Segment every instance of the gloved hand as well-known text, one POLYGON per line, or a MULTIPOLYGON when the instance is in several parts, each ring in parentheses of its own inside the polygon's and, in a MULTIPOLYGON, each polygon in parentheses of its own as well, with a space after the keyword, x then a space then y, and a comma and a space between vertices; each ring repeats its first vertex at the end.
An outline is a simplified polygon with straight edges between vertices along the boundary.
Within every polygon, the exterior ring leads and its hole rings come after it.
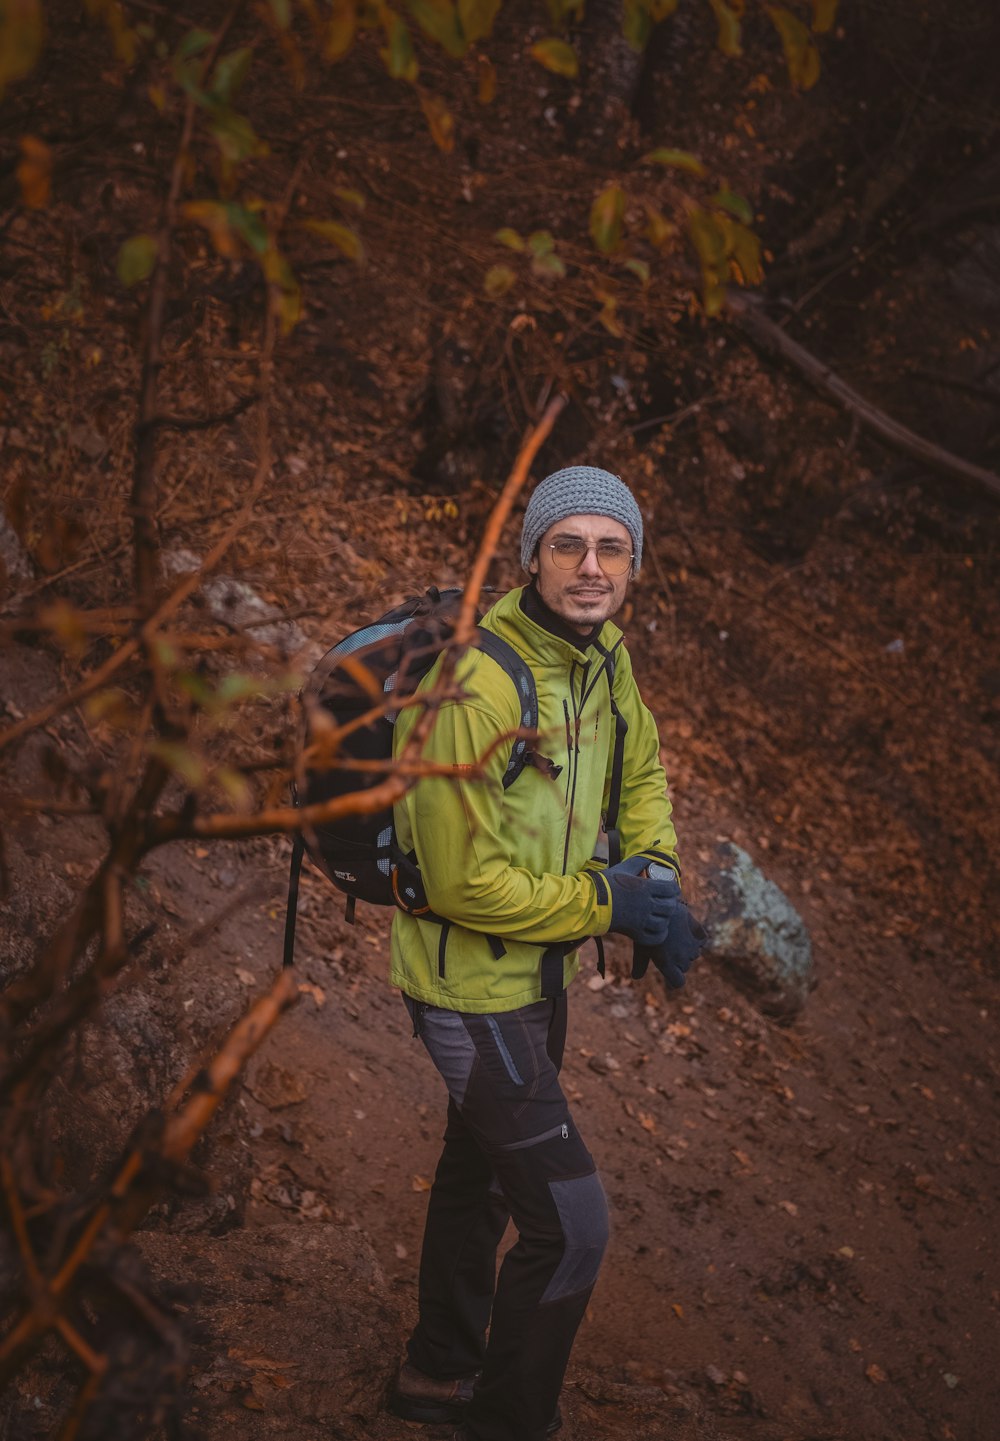
POLYGON ((665 874, 656 878, 647 878, 644 874, 649 864, 648 858, 636 856, 599 872, 610 893, 612 912, 610 931, 628 936, 639 945, 650 949, 666 941, 673 914, 680 903, 677 879, 667 867, 660 868, 665 874))
POLYGON ((707 939, 706 931, 694 918, 685 903, 678 899, 671 918, 666 938, 656 946, 646 947, 637 946, 634 951, 632 973, 634 980, 644 975, 651 959, 660 972, 668 988, 678 989, 684 986, 688 970, 703 948, 707 939))

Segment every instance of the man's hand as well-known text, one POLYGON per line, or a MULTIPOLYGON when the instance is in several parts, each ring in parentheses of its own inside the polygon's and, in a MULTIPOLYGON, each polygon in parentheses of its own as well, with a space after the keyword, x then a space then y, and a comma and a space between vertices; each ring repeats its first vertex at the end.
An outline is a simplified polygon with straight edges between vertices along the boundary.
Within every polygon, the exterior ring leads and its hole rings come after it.
POLYGON ((684 986, 688 970, 703 948, 707 939, 706 931, 694 918, 685 904, 677 897, 665 939, 657 945, 649 947, 636 946, 633 958, 632 977, 637 980, 643 976, 651 959, 660 972, 668 988, 678 989, 684 986))
POLYGON ((665 867, 659 867, 662 875, 655 878, 644 875, 650 862, 645 857, 637 856, 610 867, 599 873, 609 889, 612 909, 611 932, 627 935, 640 946, 652 949, 666 942, 673 917, 680 902, 676 877, 665 867))

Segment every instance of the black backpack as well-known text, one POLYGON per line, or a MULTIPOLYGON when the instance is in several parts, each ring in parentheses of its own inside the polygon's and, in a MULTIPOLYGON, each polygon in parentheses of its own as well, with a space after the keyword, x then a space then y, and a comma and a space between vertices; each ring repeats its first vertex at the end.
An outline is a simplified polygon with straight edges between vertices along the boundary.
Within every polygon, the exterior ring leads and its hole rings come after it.
MULTIPOLYGON (((338 728, 360 719, 378 706, 380 696, 410 697, 454 633, 463 592, 432 587, 421 597, 411 598, 338 642, 318 663, 302 691, 307 730, 313 743, 321 736, 324 714, 338 728)), ((294 836, 284 950, 285 965, 292 964, 299 874, 304 851, 334 885, 348 896, 347 919, 353 920, 356 899, 427 915, 427 903, 414 853, 404 854, 396 840, 391 806, 371 813, 348 815, 294 836)), ((312 805, 378 785, 387 773, 379 767, 352 769, 350 760, 388 763, 392 757, 395 711, 387 711, 354 730, 339 743, 336 765, 306 768, 302 784, 293 797, 295 805, 312 805)), ((475 644, 498 663, 510 679, 521 703, 521 731, 537 730, 538 706, 534 679, 528 665, 512 647, 492 632, 479 628, 475 644)), ((529 741, 523 733, 515 739, 503 782, 505 789, 515 782, 529 759, 529 741)))

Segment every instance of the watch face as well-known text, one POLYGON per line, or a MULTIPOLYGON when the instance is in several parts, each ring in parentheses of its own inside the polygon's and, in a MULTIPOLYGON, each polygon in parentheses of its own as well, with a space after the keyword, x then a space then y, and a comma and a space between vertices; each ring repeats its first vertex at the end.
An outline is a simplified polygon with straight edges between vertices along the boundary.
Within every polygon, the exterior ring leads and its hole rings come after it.
POLYGON ((647 876, 652 879, 661 880, 677 880, 676 874, 672 868, 654 861, 649 863, 647 870, 647 876))

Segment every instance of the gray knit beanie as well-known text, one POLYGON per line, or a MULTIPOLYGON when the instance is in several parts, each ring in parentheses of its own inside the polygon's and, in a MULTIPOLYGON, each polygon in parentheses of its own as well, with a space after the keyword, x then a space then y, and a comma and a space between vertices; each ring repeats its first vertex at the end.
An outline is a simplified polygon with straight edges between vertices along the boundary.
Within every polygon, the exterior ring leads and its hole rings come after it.
POLYGON ((643 522, 639 508, 629 488, 616 476, 600 468, 589 466, 574 466, 559 470, 542 480, 534 490, 525 512, 521 537, 521 564, 527 571, 540 539, 551 526, 572 515, 604 515, 624 525, 630 534, 634 551, 633 574, 637 573, 641 562, 643 541, 643 522))

